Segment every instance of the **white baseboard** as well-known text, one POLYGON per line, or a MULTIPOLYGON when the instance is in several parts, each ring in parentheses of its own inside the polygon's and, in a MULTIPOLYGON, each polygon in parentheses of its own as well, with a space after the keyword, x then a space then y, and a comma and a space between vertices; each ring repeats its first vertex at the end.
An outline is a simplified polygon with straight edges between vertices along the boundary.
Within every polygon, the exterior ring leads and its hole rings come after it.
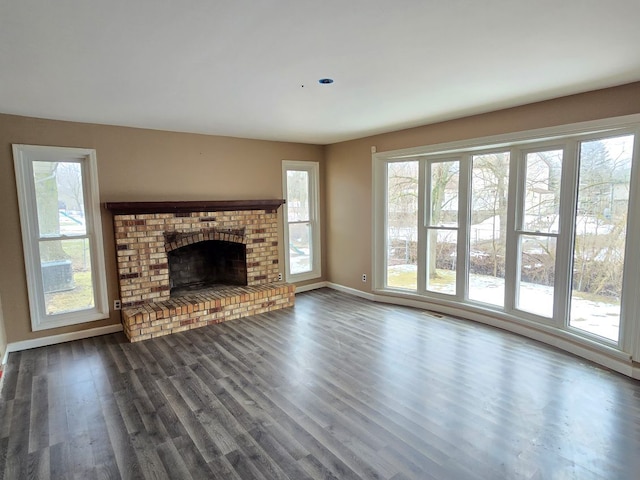
POLYGON ((74 332, 44 337, 9 343, 2 360, 3 365, 7 363, 9 353, 45 346, 76 340, 118 332, 124 330, 121 323, 74 332))
POLYGON ((501 319, 480 313, 425 301, 363 292, 352 288, 328 282, 327 287, 368 300, 402 306, 407 306, 435 312, 485 324, 518 334, 523 336, 560 349, 635 379, 640 379, 640 368, 632 363, 630 355, 609 347, 597 345, 593 343, 588 343, 579 337, 571 338, 565 338, 551 331, 544 331, 534 325, 525 325, 506 319, 501 319))
POLYGON ((326 282, 328 287, 338 291, 356 296, 365 299, 372 301, 376 301, 375 295, 355 289, 330 282, 326 282))
POLYGON ((317 289, 326 287, 328 286, 328 282, 324 281, 320 282, 317 282, 312 284, 308 284, 303 286, 296 286, 295 294, 296 293, 300 293, 317 289))

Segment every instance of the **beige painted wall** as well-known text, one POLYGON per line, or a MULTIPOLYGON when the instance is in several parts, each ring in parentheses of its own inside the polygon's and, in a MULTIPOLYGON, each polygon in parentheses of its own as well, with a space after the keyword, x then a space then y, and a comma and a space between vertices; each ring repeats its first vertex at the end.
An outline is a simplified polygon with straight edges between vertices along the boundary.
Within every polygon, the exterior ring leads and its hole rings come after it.
POLYGON ((7 346, 7 342, 5 329, 3 309, 2 307, 1 296, 0 299, 0 359, 4 358, 4 355, 6 351, 7 346))
MULTIPOLYGON (((282 198, 281 160, 321 161, 321 198, 324 189, 323 146, 231 138, 46 120, 0 114, 0 274, 0 295, 3 300, 4 320, 7 342, 14 342, 112 324, 120 322, 119 312, 112 312, 110 319, 77 326, 35 332, 31 330, 11 143, 59 146, 94 148, 97 153, 100 196, 101 202, 114 201, 215 200, 282 198)), ((113 231, 110 212, 103 211, 103 226, 110 306, 118 296, 113 231)))
POLYGON ((640 82, 624 86, 581 94, 529 105, 391 133, 331 145, 326 148, 326 196, 327 220, 326 227, 328 259, 328 278, 331 282, 366 292, 371 291, 371 281, 364 285, 361 280, 362 273, 371 274, 372 252, 372 169, 371 146, 376 146, 378 152, 400 149, 507 133, 625 115, 640 113, 640 82))

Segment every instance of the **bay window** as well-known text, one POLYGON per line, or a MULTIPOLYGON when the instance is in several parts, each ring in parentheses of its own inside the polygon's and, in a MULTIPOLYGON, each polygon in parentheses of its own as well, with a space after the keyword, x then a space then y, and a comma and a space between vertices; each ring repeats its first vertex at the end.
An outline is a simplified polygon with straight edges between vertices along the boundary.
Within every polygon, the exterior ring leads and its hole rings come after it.
POLYGON ((492 315, 496 318, 557 334, 573 341, 640 354, 639 326, 635 311, 640 268, 640 255, 628 252, 640 239, 640 203, 633 187, 639 184, 638 116, 398 151, 374 153, 374 293, 417 300, 449 308, 463 307, 465 311, 492 315))

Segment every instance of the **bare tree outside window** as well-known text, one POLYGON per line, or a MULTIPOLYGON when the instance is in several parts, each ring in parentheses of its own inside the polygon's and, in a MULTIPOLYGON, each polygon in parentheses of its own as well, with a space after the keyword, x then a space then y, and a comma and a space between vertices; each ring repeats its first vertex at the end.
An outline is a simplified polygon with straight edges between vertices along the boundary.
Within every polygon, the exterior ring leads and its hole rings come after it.
POLYGON ((456 278, 458 222, 458 202, 460 161, 451 161, 435 162, 430 165, 430 219, 427 243, 428 249, 427 290, 454 295, 456 291, 456 278))
POLYGON ((481 282, 469 282, 469 298, 475 300, 504 307, 504 284, 507 212, 508 202, 509 165, 510 155, 508 151, 488 154, 474 155, 472 159, 471 215, 470 238, 469 267, 469 277, 476 275, 485 277, 481 282), (488 288, 493 294, 487 295, 488 288))
POLYGON ((387 275, 386 286, 416 290, 417 286, 417 236, 418 214, 418 161, 388 163, 387 175, 387 275))
POLYGON ((549 318, 553 317, 554 305, 554 292, 556 251, 560 220, 560 192, 564 150, 550 150, 527 153, 524 157, 524 202, 520 229, 523 233, 518 233, 519 275, 517 282, 516 308, 549 318))
POLYGON ((574 245, 570 325, 618 341, 618 336, 626 237, 626 231, 633 146, 633 136, 620 137, 581 143, 578 193, 574 245), (574 307, 581 299, 606 305, 606 310, 596 313, 591 310, 581 309, 574 307), (614 328, 603 330, 596 315, 604 315, 612 319, 614 328))

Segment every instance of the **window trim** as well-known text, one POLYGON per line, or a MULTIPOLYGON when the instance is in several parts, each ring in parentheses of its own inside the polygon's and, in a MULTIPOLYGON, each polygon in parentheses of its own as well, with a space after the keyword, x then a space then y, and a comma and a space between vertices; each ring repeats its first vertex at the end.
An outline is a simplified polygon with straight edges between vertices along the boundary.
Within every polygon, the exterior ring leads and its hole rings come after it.
POLYGON ((13 151, 26 275, 32 330, 37 331, 90 322, 108 318, 109 314, 106 275, 97 173, 97 157, 94 149, 13 144, 13 151), (33 161, 58 161, 77 162, 81 164, 86 224, 86 233, 77 238, 87 238, 90 244, 92 279, 95 304, 93 308, 49 315, 46 312, 39 247, 40 240, 37 210, 33 177, 33 161))
POLYGON ((312 269, 308 272, 294 274, 290 273, 289 225, 296 222, 288 222, 288 201, 283 206, 283 225, 285 264, 285 280, 291 283, 300 282, 320 278, 322 274, 321 261, 321 232, 319 198, 319 162, 309 161, 282 160, 282 178, 283 198, 287 199, 287 171, 304 171, 308 173, 309 183, 309 223, 311 230, 311 236, 310 240, 312 269))
MULTIPOLYGON (((611 357, 640 359, 640 319, 634 314, 640 305, 637 293, 640 289, 640 261, 629 261, 625 270, 619 341, 611 343, 586 332, 577 332, 566 325, 546 324, 534 315, 523 315, 523 311, 513 308, 510 292, 506 292, 507 300, 504 310, 496 310, 467 301, 461 302, 455 299, 385 287, 385 262, 384 253, 386 220, 383 216, 385 200, 386 166, 388 162, 433 159, 459 154, 463 155, 501 148, 521 151, 534 149, 569 141, 578 137, 583 141, 589 138, 599 138, 628 133, 636 135, 633 156, 637 160, 632 171, 629 204, 630 211, 640 212, 640 130, 640 114, 626 116, 478 138, 391 151, 376 152, 372 155, 373 169, 373 241, 372 266, 373 294, 382 297, 394 297, 402 304, 429 303, 429 308, 473 318, 536 338, 554 344, 549 338, 559 338, 570 341, 567 345, 582 345, 588 349, 605 353, 611 357)), ((640 241, 640 215, 630 215, 627 228, 626 258, 631 259, 633 255, 631 248, 640 241)), ((510 180, 509 193, 511 199, 520 198, 516 182, 519 173, 510 180)), ((563 171, 563 189, 576 172, 563 171)), ((508 231, 515 227, 515 209, 511 209, 512 215, 508 219, 508 231)), ((571 201, 560 207, 563 212, 571 211, 571 201)), ((566 254, 560 250, 571 247, 558 244, 558 255, 566 254)), ((507 248, 507 260, 517 252, 507 248)), ((512 154, 512 165, 519 160, 512 154)), ((569 272, 555 272, 568 277, 569 272)), ((565 348, 576 352, 576 348, 565 348)), ((555 319, 558 312, 554 311, 555 319)))

